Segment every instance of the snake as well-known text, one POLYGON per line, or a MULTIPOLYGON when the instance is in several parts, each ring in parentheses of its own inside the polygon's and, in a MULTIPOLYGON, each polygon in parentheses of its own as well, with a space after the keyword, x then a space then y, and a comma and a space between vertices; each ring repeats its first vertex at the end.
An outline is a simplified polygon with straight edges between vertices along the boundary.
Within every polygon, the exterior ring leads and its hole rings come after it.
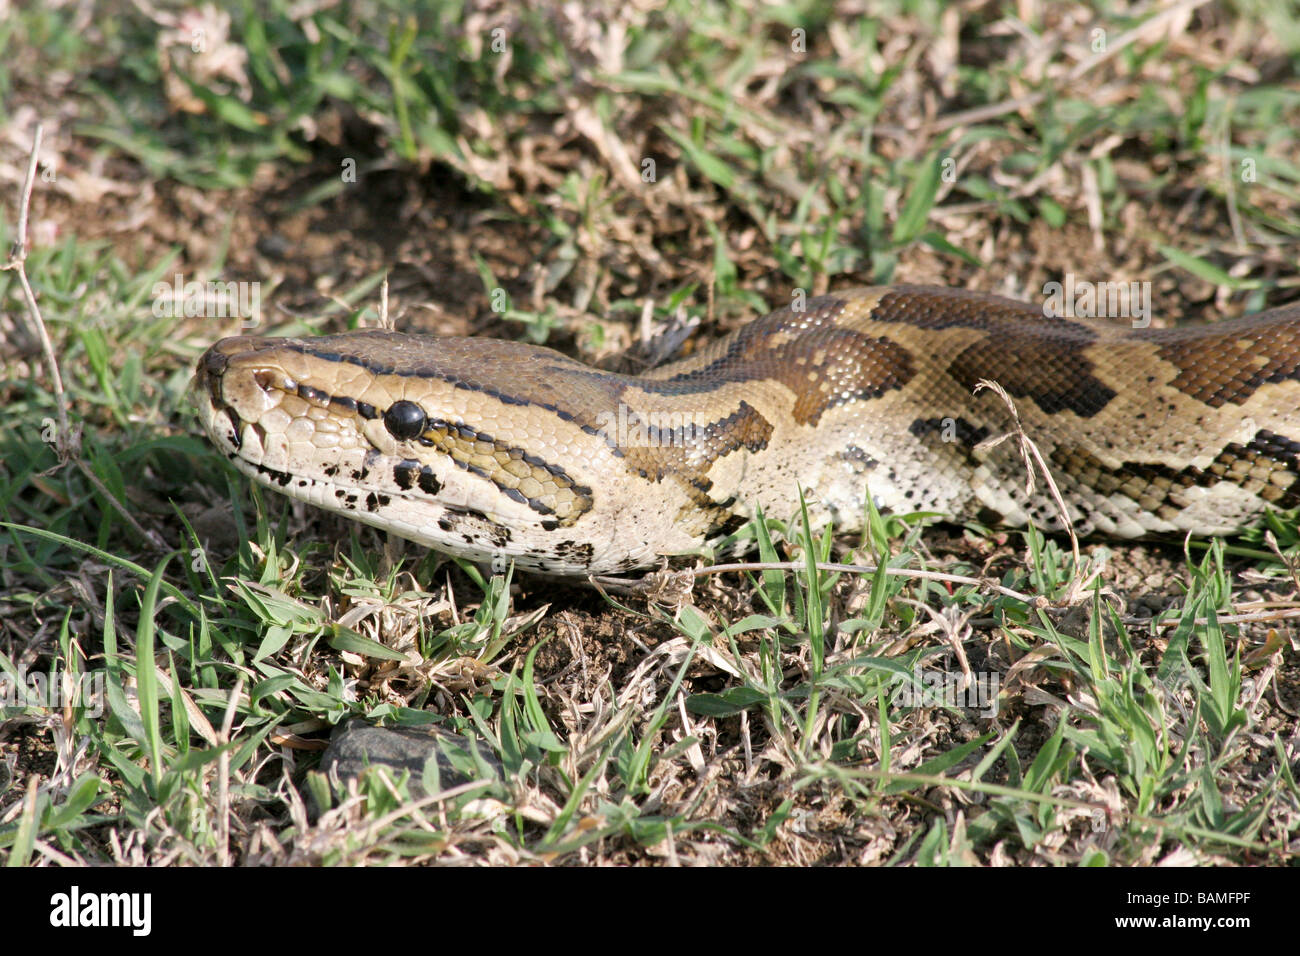
POLYGON ((1228 321, 1160 328, 1104 319, 1049 315, 1044 307, 960 288, 884 285, 798 299, 671 363, 633 376, 596 369, 548 348, 508 340, 426 336, 374 329, 303 338, 235 336, 213 344, 198 360, 193 388, 204 431, 239 472, 276 491, 452 555, 560 576, 622 575, 716 546, 743 547, 743 527, 758 513, 783 520, 807 513, 809 522, 860 532, 873 504, 880 514, 934 514, 983 526, 1024 527, 1125 539, 1238 533, 1268 510, 1300 506, 1300 303, 1228 321), (1026 482, 1027 442, 1031 444, 1053 481, 1026 482), (983 381, 996 382, 1009 400, 975 388, 983 381))

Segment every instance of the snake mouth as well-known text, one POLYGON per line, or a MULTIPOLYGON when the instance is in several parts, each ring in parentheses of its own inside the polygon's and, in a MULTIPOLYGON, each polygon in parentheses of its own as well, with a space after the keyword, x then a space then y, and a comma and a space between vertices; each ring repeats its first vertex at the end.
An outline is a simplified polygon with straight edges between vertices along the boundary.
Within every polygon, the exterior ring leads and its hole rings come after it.
POLYGON ((197 399, 199 416, 205 431, 220 445, 228 445, 234 452, 241 452, 243 445, 243 427, 245 423, 235 408, 224 400, 221 393, 221 375, 225 367, 225 356, 214 355, 210 349, 198 362, 192 390, 197 399))
POLYGON ((223 416, 226 420, 229 427, 226 434, 232 448, 236 451, 242 450, 243 444, 243 423, 237 412, 230 405, 219 405, 213 404, 213 416, 214 424, 218 423, 223 416))
POLYGON ((267 437, 264 427, 258 423, 244 420, 235 408, 210 392, 206 403, 208 408, 201 410, 201 418, 205 429, 214 440, 227 447, 232 456, 248 457, 245 451, 245 442, 248 431, 255 437, 257 448, 265 448, 267 437))

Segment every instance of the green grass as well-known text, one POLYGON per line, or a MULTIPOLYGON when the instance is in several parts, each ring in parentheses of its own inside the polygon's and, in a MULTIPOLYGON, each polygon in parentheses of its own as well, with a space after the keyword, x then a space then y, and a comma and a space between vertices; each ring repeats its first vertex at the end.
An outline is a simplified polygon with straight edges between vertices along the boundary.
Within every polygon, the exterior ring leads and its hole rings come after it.
MULTIPOLYGON (((689 315, 726 323, 833 284, 926 280, 1031 290, 1072 267, 1154 279, 1157 300, 1179 308, 1228 289, 1237 307, 1259 307, 1296 285, 1299 95, 1283 81, 1239 82, 1253 47, 1218 66, 1185 63, 1166 43, 1135 43, 1073 82, 1078 39, 1050 19, 1023 27, 1055 51, 1039 80, 1023 81, 1029 49, 992 29, 1002 13, 973 14, 961 40, 981 54, 954 66, 955 99, 938 103, 925 51, 941 4, 886 3, 879 19, 840 16, 828 5, 685 4, 628 19, 622 57, 611 59, 549 5, 472 23, 457 4, 366 3, 292 19, 278 0, 237 10, 232 30, 249 84, 183 84, 206 111, 189 115, 168 105, 154 27, 132 7, 83 31, 65 29, 68 11, 20 10, 0 30, 0 89, 9 121, 54 70, 75 76, 67 114, 44 116, 68 184, 103 155, 107 174, 166 195, 131 234, 55 188, 38 190, 33 217, 60 225, 26 260, 83 437, 81 462, 55 471, 49 430, 58 410, 46 373, 9 324, 0 393, 0 669, 100 677, 106 704, 5 700, 0 715, 17 744, 0 751, 0 855, 9 866, 56 863, 646 862, 964 864, 992 859, 1074 865, 1291 861, 1298 792, 1294 778, 1294 622, 1241 623, 1232 614, 1248 588, 1295 605, 1296 522, 1276 517, 1240 542, 1153 552, 1154 574, 1178 587, 1149 619, 1117 613, 1103 588, 1122 589, 1113 561, 1087 589, 1064 541, 975 528, 939 547, 928 519, 874 514, 856 541, 778 514, 745 530, 760 560, 798 566, 700 579, 682 602, 599 596, 460 565, 249 488, 198 435, 184 394, 195 358, 231 324, 156 317, 154 283, 264 267, 270 329, 308 335, 372 320, 390 259, 344 234, 327 263, 291 248, 288 267, 253 256, 252 245, 297 215, 313 226, 376 199, 385 167, 417 198, 431 180, 452 179, 472 241, 454 262, 477 296, 393 292, 400 307, 428 299, 506 333, 601 356, 631 342, 645 301, 655 330, 689 315), (430 761, 423 800, 381 767, 336 787, 313 769, 328 729, 349 717, 439 729, 485 743, 500 771, 461 751, 451 758, 476 782, 443 789, 430 761), (928 679, 960 676, 964 658, 977 679, 998 678, 996 700, 971 708, 932 695, 928 679), (282 273, 304 265, 332 282, 304 309, 282 273), (943 118, 1029 92, 1039 101, 956 126, 943 118), (1091 182, 1102 234, 1127 244, 1092 256, 1084 191, 1091 182), (986 578, 1030 600, 965 583, 904 575, 910 569, 986 578), (327 131, 345 111, 370 124, 371 144, 327 131), (170 217, 211 241, 194 248, 151 226, 170 217), (856 558, 878 570, 853 575, 821 566, 856 558), (571 102, 591 108, 577 132, 565 117, 571 102), (357 182, 338 174, 354 158, 357 182)), ((1300 44, 1267 5, 1239 4, 1234 11, 1295 63, 1300 44)), ((24 315, 14 273, 0 272, 5 314, 24 315)), ((12 241, 15 187, 5 183, 0 248, 12 241)), ((1223 39, 1225 27, 1198 19, 1185 39, 1223 39)), ((1096 14, 1112 42, 1139 22, 1096 14)), ((1115 544, 1087 546, 1089 557, 1121 557, 1115 544)), ((419 217, 388 229, 439 232, 419 217)))

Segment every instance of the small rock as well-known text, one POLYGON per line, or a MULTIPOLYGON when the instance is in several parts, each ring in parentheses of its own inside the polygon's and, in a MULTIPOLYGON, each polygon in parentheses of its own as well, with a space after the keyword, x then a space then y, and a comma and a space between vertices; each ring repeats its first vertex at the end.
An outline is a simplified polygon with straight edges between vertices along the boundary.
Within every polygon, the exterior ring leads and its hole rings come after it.
POLYGON ((505 775, 500 762, 481 741, 432 726, 417 728, 388 728, 374 726, 359 720, 353 720, 337 727, 322 758, 319 770, 342 781, 358 778, 367 767, 382 766, 389 767, 396 779, 404 770, 410 772, 409 791, 416 799, 427 795, 423 785, 424 768, 429 757, 436 758, 442 788, 446 789, 479 779, 483 779, 483 775, 467 775, 464 768, 472 761, 472 754, 476 752, 480 762, 498 779, 505 775), (453 764, 449 752, 463 752, 467 756, 453 764))

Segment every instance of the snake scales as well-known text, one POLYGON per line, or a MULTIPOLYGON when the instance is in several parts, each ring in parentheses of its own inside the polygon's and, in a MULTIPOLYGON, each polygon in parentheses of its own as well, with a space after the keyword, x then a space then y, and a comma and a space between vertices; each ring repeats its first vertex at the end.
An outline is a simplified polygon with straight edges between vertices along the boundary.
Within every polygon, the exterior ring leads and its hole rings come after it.
POLYGON ((520 567, 556 574, 616 573, 659 564, 662 556, 694 550, 731 532, 760 507, 775 518, 793 515, 804 487, 814 519, 860 529, 867 490, 883 512, 937 511, 962 519, 1059 529, 1061 519, 1041 481, 1030 495, 1017 441, 976 447, 1014 426, 1008 407, 990 392, 971 393, 979 379, 997 380, 1013 398, 1026 434, 1040 447, 1079 531, 1126 538, 1165 533, 1229 534, 1252 522, 1266 508, 1300 505, 1300 305, 1228 322, 1175 329, 1139 329, 1112 322, 1044 317, 1040 308, 990 295, 943 288, 893 287, 854 290, 808 300, 804 310, 779 309, 677 363, 634 377, 595 370, 549 349, 509 341, 421 337, 380 330, 302 339, 237 337, 219 341, 198 361, 195 389, 207 434, 242 473, 279 491, 440 550, 479 561, 512 557, 520 567))

